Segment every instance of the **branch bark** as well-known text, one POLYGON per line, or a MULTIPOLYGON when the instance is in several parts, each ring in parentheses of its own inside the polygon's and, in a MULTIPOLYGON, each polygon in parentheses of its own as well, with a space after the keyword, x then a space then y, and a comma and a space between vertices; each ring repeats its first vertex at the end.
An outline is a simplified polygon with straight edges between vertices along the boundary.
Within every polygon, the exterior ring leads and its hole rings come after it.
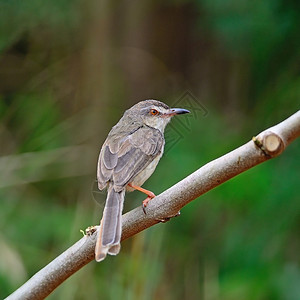
MULTIPOLYGON (((139 207, 123 215, 123 224, 122 241, 162 221, 165 221, 177 215, 180 209, 196 198, 224 182, 241 173, 263 162, 280 155, 293 140, 300 136, 300 110, 290 117, 277 125, 270 128, 262 132, 246 144, 215 160, 210 162, 179 182, 150 201, 147 207, 147 215, 144 214, 142 208, 139 207)), ((80 240, 51 262, 37 273, 11 295, 6 298, 10 300, 17 299, 43 299, 65 280, 85 265, 94 259, 94 249, 97 235, 98 225, 93 228, 90 228, 86 235, 80 240)))

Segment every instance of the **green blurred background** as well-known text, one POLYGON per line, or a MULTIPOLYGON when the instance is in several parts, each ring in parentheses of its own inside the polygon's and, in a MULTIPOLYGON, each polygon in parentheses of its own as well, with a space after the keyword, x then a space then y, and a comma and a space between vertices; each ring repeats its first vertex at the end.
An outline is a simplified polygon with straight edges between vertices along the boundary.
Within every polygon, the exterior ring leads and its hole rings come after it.
MULTIPOLYGON (((180 128, 180 140, 165 153, 154 175, 143 185, 158 194, 206 163, 245 143, 262 130, 280 122, 299 109, 300 89, 300 2, 295 0, 231 1, 209 0, 196 1, 180 0, 156 1, 90 1, 74 0, 30 1, 0 0, 0 237, 0 298, 4 298, 81 237, 80 229, 99 223, 105 195, 100 195, 98 202, 91 196, 99 150, 110 128, 118 121, 124 110, 140 100, 154 98, 173 105, 188 91, 209 111, 206 115, 193 111, 188 120, 188 126, 180 128)), ((180 216, 165 224, 159 224, 122 243, 122 252, 116 257, 109 257, 101 264, 92 262, 61 285, 48 299, 281 299, 300 299, 299 141, 295 141, 281 156, 244 173, 201 197, 183 209, 180 216)), ((126 196, 125 212, 139 205, 145 196, 135 192, 126 196)), ((170 138, 174 137, 175 122, 169 127, 170 138)))

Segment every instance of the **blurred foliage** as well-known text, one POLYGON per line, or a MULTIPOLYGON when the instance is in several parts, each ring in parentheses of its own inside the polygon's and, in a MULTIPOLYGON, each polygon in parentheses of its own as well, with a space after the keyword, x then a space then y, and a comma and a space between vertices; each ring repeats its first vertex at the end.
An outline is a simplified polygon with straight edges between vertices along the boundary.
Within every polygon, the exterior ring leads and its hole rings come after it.
MULTIPOLYGON (((187 90, 196 107, 191 108, 193 114, 181 121, 174 120, 169 127, 167 137, 169 147, 152 177, 144 185, 158 194, 206 163, 243 144, 260 131, 281 121, 299 109, 300 89, 299 63, 300 59, 300 1, 267 0, 263 1, 173 0, 163 2, 137 1, 12 1, 0 0, 0 211, 0 298, 5 297, 82 236, 79 230, 100 222, 105 193, 96 202, 92 195, 98 152, 109 130, 118 120, 124 110, 140 100, 152 98, 189 108, 190 103, 181 98, 187 90), (209 111, 205 116, 201 107, 209 111)), ((102 264, 90 263, 60 286, 49 299, 251 299, 300 299, 299 238, 299 141, 295 141, 282 156, 254 168, 204 195, 183 209, 180 216, 165 224, 158 225, 123 243, 120 255, 108 258, 102 264)), ((126 195, 126 211, 140 204, 144 196, 137 192, 126 195)))

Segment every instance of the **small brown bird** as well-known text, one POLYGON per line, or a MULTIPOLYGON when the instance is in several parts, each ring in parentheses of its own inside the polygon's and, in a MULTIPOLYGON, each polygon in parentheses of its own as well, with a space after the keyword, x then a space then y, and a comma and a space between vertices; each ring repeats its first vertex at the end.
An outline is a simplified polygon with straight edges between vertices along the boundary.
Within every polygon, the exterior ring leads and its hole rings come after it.
POLYGON ((165 104, 156 100, 146 100, 138 103, 126 111, 123 116, 119 121, 111 130, 101 149, 98 162, 97 174, 98 188, 102 190, 107 187, 107 197, 96 245, 95 252, 95 259, 99 262, 106 258, 106 254, 117 255, 120 250, 120 244, 122 229, 122 214, 125 191, 139 190, 148 196, 143 202, 144 213, 149 200, 155 197, 154 193, 141 187, 146 180, 152 175, 163 153, 165 141, 164 136, 164 129, 174 115, 189 113, 189 110, 178 108, 170 108, 165 104))

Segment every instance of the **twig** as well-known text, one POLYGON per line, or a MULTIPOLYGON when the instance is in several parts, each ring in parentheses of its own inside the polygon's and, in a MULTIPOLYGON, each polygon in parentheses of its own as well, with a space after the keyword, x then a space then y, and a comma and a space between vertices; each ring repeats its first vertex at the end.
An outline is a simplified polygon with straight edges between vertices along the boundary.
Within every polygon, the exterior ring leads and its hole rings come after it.
MULTIPOLYGON (((167 220, 178 214, 179 210, 191 201, 222 183, 243 172, 265 161, 280 155, 293 140, 300 136, 300 110, 293 115, 279 124, 264 131, 244 145, 221 157, 205 165, 164 192, 154 198, 147 207, 147 215, 144 214, 142 208, 139 207, 123 215, 123 224, 122 241, 159 222, 167 220)), ((80 240, 37 273, 23 285, 11 295, 6 298, 10 300, 15 299, 43 299, 48 295, 59 285, 70 276, 85 265, 94 259, 94 250, 98 226, 97 227, 89 228, 86 235, 80 240)))

